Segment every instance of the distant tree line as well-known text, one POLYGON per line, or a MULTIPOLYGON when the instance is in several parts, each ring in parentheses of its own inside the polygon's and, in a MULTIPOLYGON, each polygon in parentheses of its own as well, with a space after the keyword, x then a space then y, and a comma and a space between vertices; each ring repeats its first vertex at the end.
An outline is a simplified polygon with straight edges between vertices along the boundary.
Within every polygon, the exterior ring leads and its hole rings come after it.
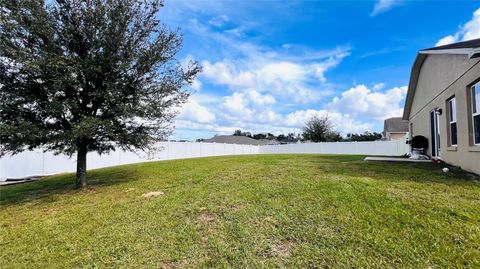
POLYGON ((235 130, 233 134, 233 136, 243 136, 258 140, 263 139, 272 140, 276 140, 280 142, 291 142, 301 140, 301 134, 289 133, 285 135, 286 134, 281 134, 277 136, 271 133, 261 133, 253 134, 250 132, 244 132, 240 130, 235 130))
POLYGON ((299 140, 303 141, 322 142, 338 142, 345 141, 343 142, 354 141, 374 141, 379 140, 383 137, 381 133, 367 131, 363 133, 348 133, 344 138, 339 132, 335 130, 334 126, 327 114, 327 116, 322 117, 316 116, 312 117, 305 125, 301 134, 290 133, 286 135, 284 133, 277 136, 271 133, 261 133, 253 134, 250 132, 244 132, 241 130, 235 130, 232 136, 244 136, 259 140, 260 139, 276 140, 280 142, 295 142, 299 140))
POLYGON ((360 134, 350 133, 347 134, 346 138, 344 138, 344 141, 373 141, 380 140, 382 137, 382 133, 372 132, 365 131, 365 132, 360 134))

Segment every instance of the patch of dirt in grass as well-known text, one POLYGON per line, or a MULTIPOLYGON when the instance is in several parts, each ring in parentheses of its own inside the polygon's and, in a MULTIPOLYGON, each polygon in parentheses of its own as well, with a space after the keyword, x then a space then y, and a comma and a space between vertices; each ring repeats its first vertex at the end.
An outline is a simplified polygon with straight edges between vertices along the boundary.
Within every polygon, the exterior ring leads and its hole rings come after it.
POLYGON ((287 257, 291 255, 291 252, 294 246, 294 244, 292 241, 288 241, 280 244, 274 245, 271 248, 270 255, 273 256, 283 257, 287 257))
POLYGON ((208 241, 210 236, 214 233, 216 229, 215 218, 214 216, 204 211, 202 211, 202 213, 197 217, 197 221, 196 222, 199 227, 199 230, 201 235, 200 239, 202 244, 206 245, 208 241))
POLYGON ((167 261, 163 262, 160 264, 160 268, 164 269, 183 268, 189 268, 196 265, 197 261, 196 263, 195 260, 187 259, 183 259, 185 260, 175 261, 167 261))
POLYGON ((196 219, 200 222, 198 223, 204 224, 208 224, 212 223, 215 219, 214 216, 213 216, 209 214, 204 212, 205 213, 200 214, 200 216, 196 219))
POLYGON ((164 192, 160 191, 152 191, 154 192, 150 192, 142 194, 142 197, 148 198, 150 197, 154 197, 163 196, 164 194, 164 192))
POLYGON ((269 223, 275 226, 277 226, 278 222, 277 219, 271 216, 268 216, 264 218, 264 222, 267 223, 269 223))

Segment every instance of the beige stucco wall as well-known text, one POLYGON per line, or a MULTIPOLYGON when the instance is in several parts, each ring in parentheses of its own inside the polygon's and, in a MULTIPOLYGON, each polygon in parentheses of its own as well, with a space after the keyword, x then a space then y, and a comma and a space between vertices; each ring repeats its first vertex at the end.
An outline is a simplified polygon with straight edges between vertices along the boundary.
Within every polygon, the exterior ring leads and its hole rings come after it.
MULTIPOLYGON (((420 135, 426 136, 431 144, 430 115, 430 111, 440 107, 443 113, 440 116, 440 135, 441 159, 450 164, 460 167, 465 170, 480 174, 480 146, 473 146, 471 142, 471 133, 469 130, 469 114, 467 109, 470 105, 467 99, 467 91, 472 84, 480 80, 480 59, 470 59, 465 55, 428 55, 421 69, 416 91, 414 96, 409 120, 410 122, 410 132, 411 136, 420 135), (457 105, 457 136, 458 142, 456 147, 448 147, 447 129, 448 127, 446 101, 455 94, 457 105)), ((431 145, 430 143, 429 153, 431 156, 431 145)))

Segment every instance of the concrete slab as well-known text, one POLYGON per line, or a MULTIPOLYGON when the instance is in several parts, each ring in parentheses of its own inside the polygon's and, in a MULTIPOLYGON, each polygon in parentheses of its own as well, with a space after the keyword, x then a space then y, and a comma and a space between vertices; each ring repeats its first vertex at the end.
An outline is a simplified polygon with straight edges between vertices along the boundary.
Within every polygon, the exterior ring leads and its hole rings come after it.
POLYGON ((424 163, 430 163, 433 161, 431 160, 422 160, 414 159, 399 157, 367 157, 363 160, 368 161, 376 161, 395 162, 405 162, 424 163))

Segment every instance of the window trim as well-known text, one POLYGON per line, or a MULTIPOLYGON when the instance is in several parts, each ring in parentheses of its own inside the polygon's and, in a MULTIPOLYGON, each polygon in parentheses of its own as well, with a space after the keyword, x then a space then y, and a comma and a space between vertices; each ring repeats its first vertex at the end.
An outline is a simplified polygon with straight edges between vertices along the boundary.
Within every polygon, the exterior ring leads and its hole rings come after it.
POLYGON ((480 111, 476 111, 474 114, 474 110, 476 110, 476 105, 478 104, 476 103, 480 101, 479 99, 478 101, 475 95, 475 91, 480 90, 480 82, 478 82, 470 87, 470 101, 471 111, 472 131, 472 137, 473 141, 472 141, 474 146, 480 146, 480 141, 476 141, 475 138, 475 134, 476 128, 480 128, 480 126, 475 126, 475 118, 476 116, 480 116, 480 111))
POLYGON ((447 108, 448 115, 447 113, 448 130, 449 138, 448 140, 449 146, 455 147, 458 146, 458 134, 457 113, 457 104, 455 94, 448 99, 447 100, 447 108), (453 136, 452 127, 453 123, 457 125, 457 131, 455 132, 456 140, 455 138, 456 142, 457 143, 453 144, 453 136), (455 119, 453 121, 452 117, 454 115, 455 115, 455 119), (452 106, 453 102, 455 103, 455 107, 452 106))

